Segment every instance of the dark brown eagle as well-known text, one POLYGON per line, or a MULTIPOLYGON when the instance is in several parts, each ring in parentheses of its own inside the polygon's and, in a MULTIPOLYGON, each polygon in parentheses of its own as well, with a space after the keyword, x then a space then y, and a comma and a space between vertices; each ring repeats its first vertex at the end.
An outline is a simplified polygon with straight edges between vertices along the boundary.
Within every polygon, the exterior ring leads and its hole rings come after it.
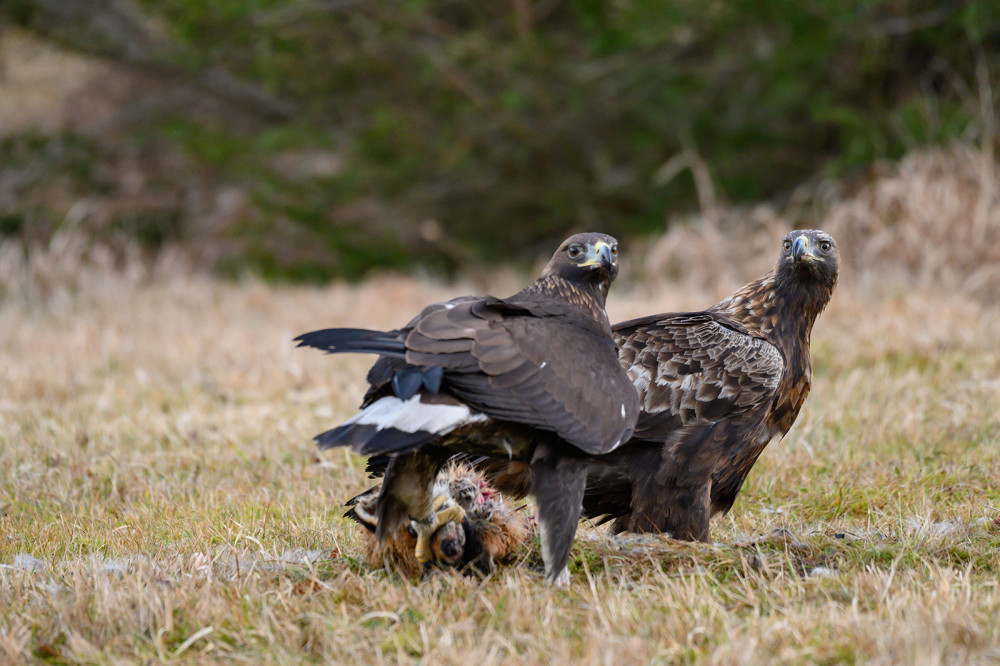
MULTIPOLYGON (((432 506, 439 516, 441 523, 430 538, 431 560, 441 567, 488 574, 493 571, 496 563, 509 561, 531 532, 528 515, 507 505, 495 490, 476 472, 466 465, 456 464, 442 471, 434 485, 432 506)), ((373 568, 390 567, 410 577, 420 573, 424 567, 415 557, 416 531, 408 524, 401 527, 380 545, 375 537, 377 526, 377 505, 380 487, 379 485, 347 501, 349 509, 345 515, 363 527, 362 548, 365 559, 373 568)))
MULTIPOLYGON (((812 327, 830 299, 838 279, 840 256, 834 239, 824 231, 802 230, 785 235, 775 269, 703 312, 658 314, 616 324, 613 335, 620 348, 620 360, 639 392, 641 411, 632 440, 609 455, 588 459, 588 481, 583 503, 585 516, 612 521, 613 532, 657 532, 685 540, 708 541, 710 517, 731 508, 749 472, 768 443, 785 435, 793 424, 810 389, 812 371, 809 350, 812 327)), ((476 463, 499 489, 516 495, 525 492, 525 471, 517 461, 481 458, 476 463)))
POLYGON ((387 459, 377 506, 376 538, 382 543, 410 520, 417 535, 416 558, 423 563, 430 558, 429 540, 441 520, 433 507, 433 486, 439 470, 454 453, 496 456, 525 462, 529 488, 535 497, 546 579, 553 584, 568 581, 566 565, 580 514, 588 457, 612 452, 632 435, 638 413, 637 393, 619 362, 605 308, 607 292, 618 271, 616 240, 604 234, 577 234, 564 242, 535 282, 510 298, 465 297, 427 307, 403 329, 386 332, 357 329, 326 329, 297 337, 298 343, 334 353, 361 352, 381 355, 368 374, 369 387, 358 415, 316 438, 321 448, 348 445, 361 454, 387 459))

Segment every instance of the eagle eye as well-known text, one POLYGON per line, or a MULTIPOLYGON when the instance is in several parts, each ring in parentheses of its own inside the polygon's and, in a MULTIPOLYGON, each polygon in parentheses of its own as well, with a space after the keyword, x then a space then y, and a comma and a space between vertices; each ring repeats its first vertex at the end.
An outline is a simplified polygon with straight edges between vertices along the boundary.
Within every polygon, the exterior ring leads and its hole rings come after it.
POLYGON ((832 246, 831 242, 827 241, 824 241, 820 243, 820 247, 823 252, 827 252, 830 251, 832 246))
POLYGON ((792 245, 791 241, 789 240, 784 240, 783 243, 783 249, 787 251, 791 249, 792 245))
POLYGON ((582 248, 577 245, 573 245, 568 248, 568 253, 569 257, 575 259, 581 256, 583 252, 582 248))
POLYGON ((616 244, 611 247, 611 252, 613 256, 617 256, 618 254, 618 245, 616 244))

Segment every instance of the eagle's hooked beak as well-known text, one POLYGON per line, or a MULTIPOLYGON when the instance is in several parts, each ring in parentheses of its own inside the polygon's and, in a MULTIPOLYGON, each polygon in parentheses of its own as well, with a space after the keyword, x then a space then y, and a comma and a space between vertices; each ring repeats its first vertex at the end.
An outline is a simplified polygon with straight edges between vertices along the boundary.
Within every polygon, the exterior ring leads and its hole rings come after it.
POLYGON ((796 261, 811 260, 816 259, 815 255, 810 247, 808 239, 805 235, 800 235, 795 240, 793 244, 793 249, 792 253, 793 257, 796 261))
POLYGON ((579 266, 599 266, 606 269, 611 268, 614 264, 614 257, 612 252, 612 248, 609 244, 602 241, 599 241, 592 246, 588 245, 586 261, 582 262, 579 266))

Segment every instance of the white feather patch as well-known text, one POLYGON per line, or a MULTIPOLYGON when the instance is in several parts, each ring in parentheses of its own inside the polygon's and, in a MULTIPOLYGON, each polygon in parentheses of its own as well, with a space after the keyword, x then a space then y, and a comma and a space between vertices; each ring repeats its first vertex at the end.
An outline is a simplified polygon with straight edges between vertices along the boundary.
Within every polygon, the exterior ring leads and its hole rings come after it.
POLYGON ((355 513, 361 521, 374 528, 377 524, 377 516, 374 510, 375 506, 374 500, 378 498, 376 493, 373 498, 364 498, 357 503, 354 507, 355 513))
POLYGON ((405 401, 393 396, 383 397, 347 421, 343 425, 357 424, 362 425, 374 425, 379 430, 391 428, 409 433, 420 431, 444 435, 461 425, 489 420, 487 416, 478 412, 473 412, 467 405, 429 404, 421 403, 419 394, 405 401))

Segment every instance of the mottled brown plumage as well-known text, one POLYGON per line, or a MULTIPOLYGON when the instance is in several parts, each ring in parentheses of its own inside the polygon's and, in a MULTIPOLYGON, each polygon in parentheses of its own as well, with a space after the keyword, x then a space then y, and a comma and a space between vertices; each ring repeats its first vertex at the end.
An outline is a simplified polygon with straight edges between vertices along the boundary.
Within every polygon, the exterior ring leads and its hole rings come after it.
POLYGON ((438 525, 430 492, 437 474, 448 457, 456 453, 496 455, 529 463, 531 492, 535 495, 547 580, 561 583, 579 515, 584 486, 586 457, 611 452, 631 436, 639 409, 636 392, 620 365, 604 306, 609 286, 618 272, 616 240, 603 234, 578 234, 563 243, 536 282, 508 299, 465 297, 427 307, 403 329, 385 332, 356 329, 329 329, 299 336, 299 343, 332 352, 361 352, 381 355, 370 371, 362 412, 341 426, 317 437, 321 447, 348 445, 361 454, 387 457, 378 505, 377 537, 381 541, 411 520, 418 534, 418 557, 427 556, 426 539, 438 525))
POLYGON ((833 239, 823 231, 794 231, 785 237, 775 269, 702 313, 650 316, 615 326, 615 337, 621 348, 620 358, 639 391, 643 410, 632 442, 605 464, 593 465, 584 502, 586 515, 614 518, 613 531, 662 532, 680 539, 709 540, 710 516, 731 509, 747 475, 767 443, 789 431, 809 392, 812 372, 809 348, 812 326, 830 299, 839 273, 839 252, 833 239), (606 501, 611 494, 619 500, 606 501))
MULTIPOLYGON (((839 252, 831 236, 819 230, 793 231, 784 238, 776 268, 704 312, 653 315, 614 326, 621 361, 638 390, 642 410, 632 440, 609 455, 588 459, 588 481, 584 499, 584 515, 613 521, 612 531, 657 532, 688 540, 709 540, 710 517, 731 508, 750 470, 769 441, 784 435, 794 422, 809 391, 812 375, 809 346, 813 324, 832 296, 839 272, 839 252)), ((523 486, 523 469, 513 463, 494 458, 477 461, 494 484, 513 495, 523 486)))

